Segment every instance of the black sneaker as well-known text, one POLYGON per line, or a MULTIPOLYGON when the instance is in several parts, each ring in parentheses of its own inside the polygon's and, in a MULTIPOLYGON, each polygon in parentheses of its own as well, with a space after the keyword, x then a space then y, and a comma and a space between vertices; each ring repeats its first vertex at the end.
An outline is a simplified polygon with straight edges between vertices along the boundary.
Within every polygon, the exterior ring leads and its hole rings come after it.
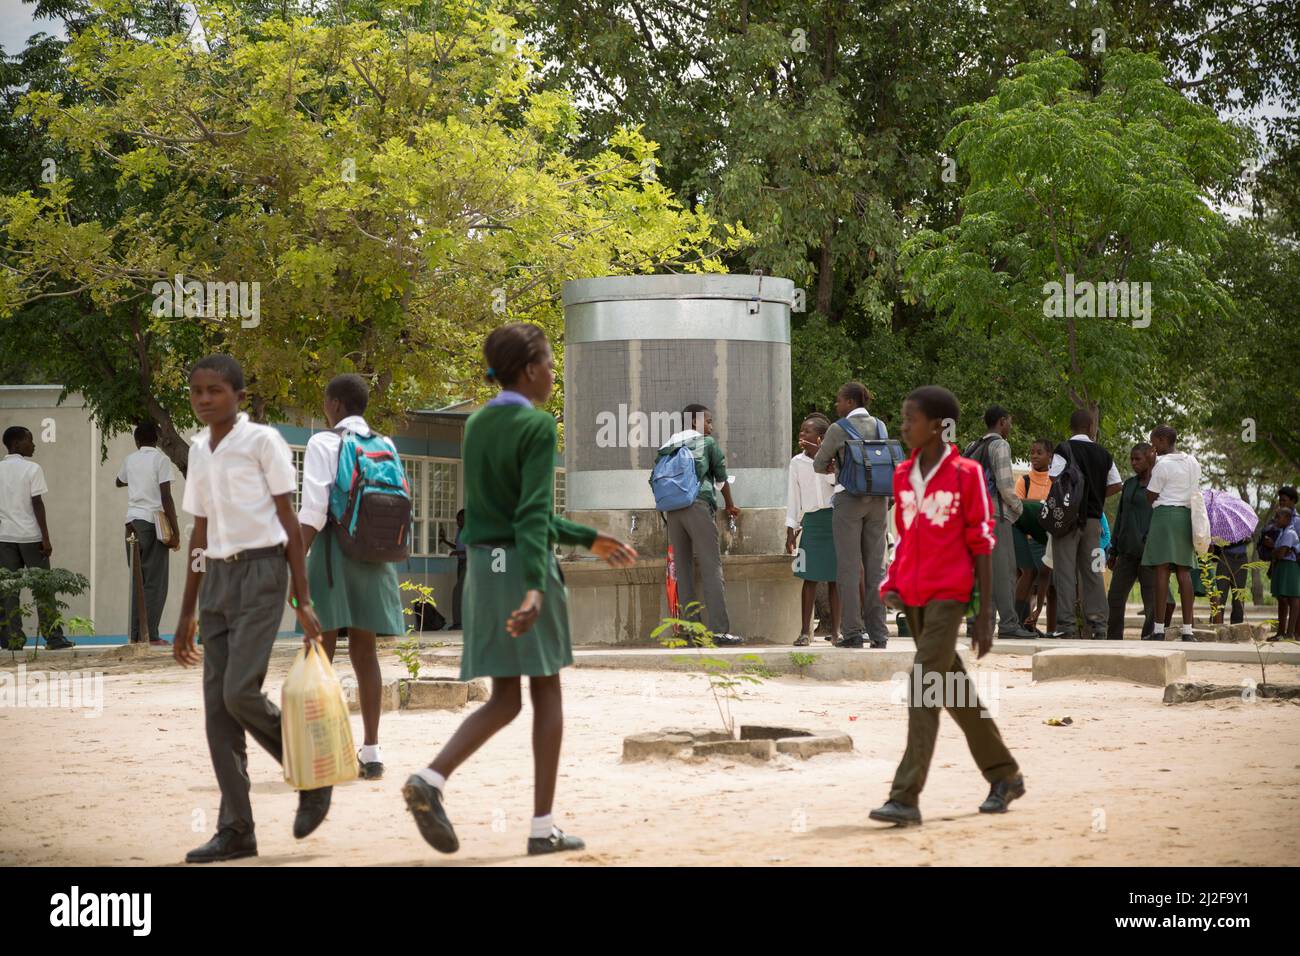
POLYGON ((1015 627, 1017 628, 997 632, 997 639, 1015 639, 1020 640, 1033 639, 1038 636, 1037 632, 1026 628, 1022 626, 1015 627))
POLYGON ((882 806, 869 812, 869 818, 881 822, 892 823, 899 827, 916 826, 922 824, 922 818, 918 807, 906 805, 894 800, 889 800, 882 806))
POLYGON ((743 639, 739 636, 728 633, 716 634, 712 637, 715 647, 725 647, 738 646, 744 643, 743 639))
POLYGON ((882 650, 887 648, 887 639, 885 640, 874 640, 870 641, 870 648, 882 650))
POLYGON ((834 642, 834 647, 860 649, 864 647, 864 640, 860 634, 855 636, 842 636, 834 642))
POLYGON ((315 831, 324 820, 328 812, 331 800, 332 787, 323 787, 315 789, 299 791, 299 803, 293 826, 293 835, 298 839, 302 839, 315 831))
POLYGON ((75 647, 75 643, 62 636, 46 639, 46 649, 51 651, 71 649, 75 647))
POLYGON ((257 848, 254 833, 240 833, 227 827, 219 830, 208 842, 197 848, 188 852, 185 859, 185 863, 200 864, 257 856, 257 848))
POLYGON ((417 775, 411 775, 401 791, 407 807, 414 817, 421 834, 432 847, 443 853, 455 853, 459 847, 459 841, 443 808, 441 791, 417 775))
POLYGON ((1004 779, 993 784, 987 798, 979 807, 979 813, 1006 813, 1009 803, 1025 794, 1025 786, 1022 774, 1017 774, 1013 777, 1004 779))
POLYGON ((539 855, 572 850, 580 850, 585 849, 585 842, 578 837, 567 835, 557 828, 553 828, 552 834, 545 838, 529 838, 527 845, 527 855, 539 855))

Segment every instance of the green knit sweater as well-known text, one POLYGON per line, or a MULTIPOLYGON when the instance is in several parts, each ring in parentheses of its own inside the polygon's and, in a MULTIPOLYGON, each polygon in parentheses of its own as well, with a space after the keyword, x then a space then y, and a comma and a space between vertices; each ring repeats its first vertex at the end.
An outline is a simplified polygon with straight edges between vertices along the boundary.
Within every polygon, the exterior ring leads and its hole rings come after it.
POLYGON ((482 408, 468 418, 463 439, 463 476, 465 492, 465 525, 462 539, 467 545, 515 543, 526 589, 545 590, 551 550, 557 542, 591 547, 597 531, 554 514, 554 467, 557 433, 554 417, 543 411, 518 405, 500 405, 482 408))

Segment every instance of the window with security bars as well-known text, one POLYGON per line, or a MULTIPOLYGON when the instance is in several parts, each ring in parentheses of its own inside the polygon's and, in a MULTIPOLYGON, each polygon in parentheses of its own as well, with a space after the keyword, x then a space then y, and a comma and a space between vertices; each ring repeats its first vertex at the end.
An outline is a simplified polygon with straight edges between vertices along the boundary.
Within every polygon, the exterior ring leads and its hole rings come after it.
POLYGON ((292 500, 293 509, 296 514, 301 509, 301 497, 304 469, 305 447, 290 446, 292 461, 295 473, 295 482, 292 500))
POLYGON ((554 511, 558 514, 563 514, 566 509, 567 501, 567 487, 566 474, 565 470, 561 468, 556 468, 554 476, 554 511))
POLYGON ((460 461, 412 456, 403 456, 403 463, 411 489, 413 522, 412 554, 420 556, 448 555, 456 535, 456 513, 459 508, 460 461))

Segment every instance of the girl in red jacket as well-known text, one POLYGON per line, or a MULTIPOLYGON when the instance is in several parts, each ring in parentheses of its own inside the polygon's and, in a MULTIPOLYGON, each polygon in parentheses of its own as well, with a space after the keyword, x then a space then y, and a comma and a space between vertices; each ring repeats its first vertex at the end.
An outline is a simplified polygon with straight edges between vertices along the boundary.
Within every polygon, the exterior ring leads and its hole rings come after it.
MULTIPOLYGON (((900 541, 880 591, 885 604, 904 611, 917 648, 909 688, 908 743, 886 804, 870 812, 869 818, 902 826, 920 825, 919 799, 933 754, 941 709, 947 709, 964 733, 972 754, 992 789, 979 810, 986 813, 1005 813, 1008 804, 1025 793, 1023 778, 990 715, 981 708, 974 686, 956 653, 957 638, 977 575, 981 595, 991 594, 991 553, 995 544, 994 519, 981 465, 963 457, 940 437, 946 425, 957 421, 960 407, 952 393, 942 387, 928 386, 914 390, 903 403, 901 433, 913 455, 898 465, 894 475, 895 525, 900 541)), ((991 602, 982 601, 971 639, 978 659, 992 647, 991 602)))

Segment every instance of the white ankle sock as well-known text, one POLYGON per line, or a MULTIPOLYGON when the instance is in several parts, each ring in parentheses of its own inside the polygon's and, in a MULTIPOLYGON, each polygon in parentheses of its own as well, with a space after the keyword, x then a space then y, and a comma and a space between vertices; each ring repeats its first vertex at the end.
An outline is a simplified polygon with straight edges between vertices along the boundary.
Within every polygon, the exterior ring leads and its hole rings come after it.
POLYGON ((416 772, 416 775, 441 792, 445 792, 446 777, 427 767, 416 772))
POLYGON ((360 761, 364 763, 370 763, 375 762, 382 763, 382 754, 380 745, 364 745, 360 748, 359 757, 360 761))
POLYGON ((1187 635, 1193 634, 1194 627, 1190 624, 1182 624, 1181 626, 1182 634, 1187 635))
POLYGON ((531 822, 530 837, 542 839, 550 837, 554 831, 553 814, 548 814, 544 816, 533 817, 531 822))
POLYGON ((1165 628, 1163 623, 1156 622, 1154 625, 1154 634, 1159 635, 1163 635, 1165 628))

